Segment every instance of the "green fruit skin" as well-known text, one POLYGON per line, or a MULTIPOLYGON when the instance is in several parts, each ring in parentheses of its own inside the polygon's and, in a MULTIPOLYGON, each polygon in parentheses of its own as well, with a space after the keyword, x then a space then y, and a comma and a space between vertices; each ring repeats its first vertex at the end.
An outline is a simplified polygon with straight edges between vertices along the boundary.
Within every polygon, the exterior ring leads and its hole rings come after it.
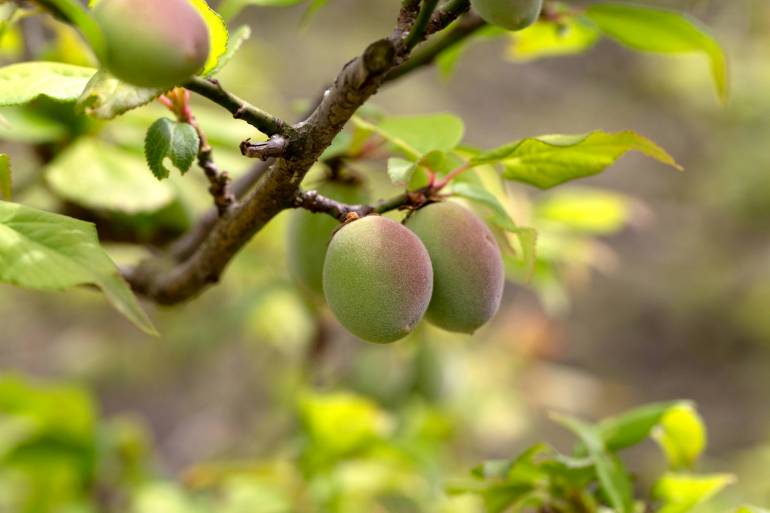
POLYGON ((104 33, 107 50, 104 64, 110 73, 125 82, 141 87, 168 88, 183 83, 202 69, 209 55, 209 33, 207 25, 197 10, 186 0, 100 0, 95 9, 95 16, 104 33))
POLYGON ((543 4, 543 0, 471 0, 472 7, 484 20, 491 24, 513 31, 522 30, 535 22, 538 18, 542 9, 543 4))
POLYGON ((377 343, 390 343, 402 338, 412 331, 424 315, 430 301, 433 284, 433 271, 427 250, 416 236, 402 225, 390 219, 378 216, 368 216, 343 226, 333 237, 328 249, 324 266, 323 285, 327 302, 341 324, 353 334, 364 340, 377 343))
MULTIPOLYGON (((333 234, 334 230, 340 227, 340 223, 328 215, 322 214, 315 214, 305 210, 295 210, 291 215, 288 226, 286 243, 287 247, 287 261, 289 273, 295 283, 304 290, 323 297, 323 266, 328 246, 333 234)), ((315 189, 321 194, 347 204, 362 204, 368 202, 368 195, 364 187, 353 183, 326 181, 315 189)))
POLYGON ((499 309, 505 281, 503 262, 499 248, 490 230, 476 215, 461 205, 451 202, 442 202, 429 205, 419 210, 409 218, 406 224, 422 241, 430 254, 434 273, 434 288, 431 302, 426 317, 429 322, 448 331, 471 334, 491 319, 499 309))

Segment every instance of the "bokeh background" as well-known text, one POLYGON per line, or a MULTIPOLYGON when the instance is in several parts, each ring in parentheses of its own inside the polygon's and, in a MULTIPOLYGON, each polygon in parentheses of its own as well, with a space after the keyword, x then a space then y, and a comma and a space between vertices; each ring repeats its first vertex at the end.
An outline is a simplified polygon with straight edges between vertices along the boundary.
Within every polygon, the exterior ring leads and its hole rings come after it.
MULTIPOLYGON (((485 458, 510 456, 541 438, 564 448, 571 438, 547 418, 550 411, 565 411, 593 419, 653 400, 694 399, 709 429, 709 449, 702 468, 737 473, 741 482, 723 495, 716 509, 741 501, 770 505, 770 149, 770 4, 765 0, 682 0, 656 3, 681 8, 707 23, 729 54, 732 85, 730 102, 722 107, 716 97, 705 58, 639 55, 606 41, 582 55, 517 63, 508 58, 511 41, 500 39, 472 45, 448 78, 429 68, 387 87, 372 102, 389 114, 451 112, 463 116, 468 144, 490 147, 530 135, 633 129, 663 145, 687 170, 682 174, 632 154, 603 175, 548 192, 510 185, 510 207, 518 223, 539 229, 542 261, 531 283, 510 283, 496 320, 472 337, 451 335, 424 325, 409 339, 382 348, 353 339, 290 282, 285 263, 286 213, 272 222, 234 261, 222 283, 191 303, 170 309, 146 305, 163 337, 145 337, 115 313, 97 294, 84 290, 51 295, 0 286, 0 411, 29 408, 60 430, 90 429, 92 417, 101 434, 97 452, 110 449, 115 461, 98 471, 105 481, 102 491, 81 496, 69 489, 76 480, 67 457, 40 470, 39 481, 24 481, 14 468, 0 466, 0 511, 66 511, 116 510, 142 513, 204 511, 199 492, 213 492, 221 511, 479 511, 474 499, 444 497, 440 486, 485 458), (46 393, 37 380, 66 388, 46 393)), ((291 120, 366 43, 390 31, 398 1, 333 0, 308 23, 303 23, 304 8, 248 8, 233 24, 249 23, 254 34, 220 78, 227 89, 291 120)), ((42 165, 57 136, 32 123, 27 141, 0 130, 0 146, 14 156, 19 201, 65 212, 93 215, 65 164, 47 172, 42 165)), ((233 151, 251 131, 200 102, 197 113, 215 140, 218 160, 236 176, 248 166, 233 151)), ((69 62, 88 61, 74 35, 60 25, 32 26, 37 52, 69 62)), ((155 105, 132 114, 108 130, 110 138, 136 154, 147 126, 164 111, 155 105)), ((202 179, 194 173, 173 182, 186 218, 207 204, 202 179)), ((663 464, 648 446, 630 456, 642 483, 663 464)), ((20 428, 0 415, 0 457, 20 428)), ((132 261, 139 251, 122 243, 108 244, 117 261, 132 261)), ((383 182, 384 161, 360 164, 375 183, 383 182)), ((5 34, 5 60, 18 60, 18 41, 5 34)), ((144 213, 125 222, 157 222, 156 214, 144 213)), ((171 233, 185 224, 165 211, 171 233)), ((376 196, 391 194, 383 185, 376 196)))

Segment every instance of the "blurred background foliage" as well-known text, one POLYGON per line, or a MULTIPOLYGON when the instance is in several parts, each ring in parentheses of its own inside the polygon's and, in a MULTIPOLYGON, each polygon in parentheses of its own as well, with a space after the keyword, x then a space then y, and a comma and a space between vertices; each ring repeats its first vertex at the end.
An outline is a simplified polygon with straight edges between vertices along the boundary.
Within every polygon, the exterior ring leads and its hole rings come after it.
MULTIPOLYGON (((383 347, 352 340, 324 310, 291 283, 285 265, 286 214, 273 221, 234 262, 222 283, 188 305, 171 309, 148 306, 163 338, 142 336, 89 290, 47 295, 0 286, 0 510, 14 513, 120 511, 141 513, 340 512, 481 512, 479 497, 446 495, 443 486, 486 458, 508 458, 542 438, 564 447, 570 436, 546 418, 554 409, 592 419, 652 400, 694 399, 711 431, 704 469, 737 474, 741 480, 709 508, 722 511, 743 501, 770 505, 770 413, 770 151, 770 4, 765 0, 672 0, 652 3, 684 9, 709 25, 729 54, 733 92, 723 108, 714 93, 705 58, 637 55, 607 41, 580 55, 531 60, 515 38, 484 38, 467 48, 450 76, 429 69, 387 88, 375 98, 376 107, 393 114, 452 112, 465 119, 467 143, 487 147, 535 134, 634 129, 667 148, 688 171, 681 175, 632 155, 603 175, 549 192, 508 184, 506 206, 519 223, 540 230, 536 275, 526 284, 514 267, 500 315, 474 337, 455 336, 424 325, 406 341, 383 347)), ((208 204, 205 180, 197 171, 159 183, 147 172, 141 152, 145 129, 164 112, 160 104, 139 109, 108 125, 76 115, 71 107, 39 100, 34 106, 0 109, 14 130, 0 123, 0 148, 14 156, 16 201, 85 218, 113 229, 102 235, 116 261, 134 261, 142 250, 125 242, 161 243, 183 231, 208 204)), ((332 0, 308 22, 304 8, 247 8, 234 22, 250 24, 253 35, 219 79, 233 92, 290 120, 372 37, 389 32, 398 1, 332 0)), ((2 32, 0 54, 5 63, 23 59, 24 53, 62 62, 94 64, 76 34, 63 24, 22 23, 29 47, 15 28, 2 32)), ((236 145, 254 132, 200 101, 194 111, 211 138, 219 164, 236 177, 246 169, 236 145)), ((392 195, 382 160, 356 163, 377 198, 392 195)), ((663 468, 657 453, 633 449, 628 455, 642 484, 663 468)))

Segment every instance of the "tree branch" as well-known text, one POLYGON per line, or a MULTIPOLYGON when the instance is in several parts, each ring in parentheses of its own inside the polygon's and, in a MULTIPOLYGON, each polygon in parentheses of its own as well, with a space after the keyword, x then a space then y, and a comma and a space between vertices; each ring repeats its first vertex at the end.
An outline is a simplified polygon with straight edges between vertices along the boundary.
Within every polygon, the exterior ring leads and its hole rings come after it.
POLYGON ((426 36, 426 32, 432 16, 438 4, 438 0, 423 0, 421 9, 404 43, 407 49, 410 50, 424 40, 426 36))
MULTIPOLYGON (((172 248, 172 258, 147 260, 134 269, 127 270, 124 275, 136 292, 162 304, 179 303, 194 297, 210 284, 217 282, 227 265, 239 250, 274 217, 284 209, 295 207, 300 184, 308 171, 361 105, 374 95, 392 70, 407 60, 410 50, 404 43, 404 37, 414 26, 417 15, 413 1, 405 1, 392 36, 372 43, 363 54, 345 65, 330 88, 325 92, 317 107, 305 120, 292 127, 252 107, 223 90, 218 83, 204 80, 192 80, 190 89, 211 99, 256 126, 267 135, 283 135, 287 140, 285 151, 268 166, 255 168, 253 189, 239 202, 234 203, 219 219, 210 222, 208 214, 185 242, 172 248)), ((412 197, 408 193, 375 208, 376 212, 397 208, 412 197)))
POLYGON ((293 131, 292 127, 284 121, 261 110, 225 90, 218 81, 196 77, 184 84, 185 88, 211 100, 227 110, 237 119, 242 119, 266 135, 271 136, 278 134, 285 135, 291 135, 293 131))
POLYGON ((460 43, 475 33, 487 24, 481 18, 474 14, 470 14, 465 16, 462 20, 443 36, 435 41, 415 52, 411 58, 390 72, 386 77, 385 82, 389 82, 394 81, 419 69, 433 64, 438 56, 445 51, 460 43))

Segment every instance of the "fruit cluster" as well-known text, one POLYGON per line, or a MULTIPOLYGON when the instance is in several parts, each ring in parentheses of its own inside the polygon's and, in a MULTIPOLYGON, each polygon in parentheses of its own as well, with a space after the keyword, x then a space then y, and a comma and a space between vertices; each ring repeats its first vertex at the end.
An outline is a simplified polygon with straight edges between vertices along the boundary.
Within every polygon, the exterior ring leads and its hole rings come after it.
MULTIPOLYGON (((323 293, 327 303, 341 324, 354 335, 371 342, 388 343, 402 338, 411 332, 423 317, 436 326, 452 332, 472 333, 492 318, 499 308, 504 284, 504 269, 499 247, 487 226, 468 209, 450 200, 423 206, 407 218, 404 224, 374 214, 347 223, 338 229, 333 218, 296 211, 289 230, 289 268, 295 279, 309 290, 323 293)), ((326 185, 325 190, 334 188, 351 198, 352 188, 326 185)))

